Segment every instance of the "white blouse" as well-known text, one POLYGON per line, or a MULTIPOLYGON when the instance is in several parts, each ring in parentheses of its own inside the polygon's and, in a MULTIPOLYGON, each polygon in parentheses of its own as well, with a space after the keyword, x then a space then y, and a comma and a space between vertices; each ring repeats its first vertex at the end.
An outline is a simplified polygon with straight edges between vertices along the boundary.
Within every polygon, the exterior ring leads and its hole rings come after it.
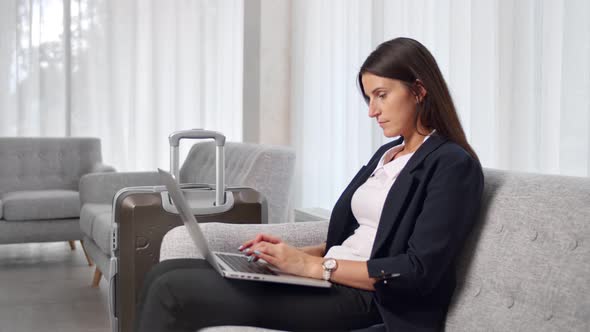
MULTIPOLYGON (((393 147, 384 153, 375 169, 365 183, 358 188, 353 195, 351 202, 352 213, 360 225, 352 235, 345 240, 341 245, 331 247, 324 257, 329 258, 362 261, 367 261, 370 257, 378 226, 385 200, 393 184, 401 171, 414 153, 401 156, 385 164, 384 161, 389 160, 404 147, 404 142, 393 147)), ((423 141, 424 142, 430 136, 426 136, 423 141)))

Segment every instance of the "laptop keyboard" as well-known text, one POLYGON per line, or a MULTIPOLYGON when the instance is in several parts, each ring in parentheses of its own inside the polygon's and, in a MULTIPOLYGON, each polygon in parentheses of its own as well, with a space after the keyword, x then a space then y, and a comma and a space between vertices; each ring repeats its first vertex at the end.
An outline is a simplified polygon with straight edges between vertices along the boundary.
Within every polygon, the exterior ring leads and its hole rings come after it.
POLYGON ((260 263, 254 262, 248 262, 246 256, 239 256, 223 254, 219 253, 214 254, 236 271, 240 272, 249 273, 253 273, 269 275, 278 275, 273 271, 267 267, 260 263))

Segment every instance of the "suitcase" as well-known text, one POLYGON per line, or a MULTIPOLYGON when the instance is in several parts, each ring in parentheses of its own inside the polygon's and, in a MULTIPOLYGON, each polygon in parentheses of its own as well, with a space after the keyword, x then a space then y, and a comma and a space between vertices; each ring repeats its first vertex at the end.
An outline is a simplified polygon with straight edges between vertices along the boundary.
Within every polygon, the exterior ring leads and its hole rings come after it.
MULTIPOLYGON (((162 239, 169 230, 182 224, 175 207, 170 203, 165 186, 125 187, 115 195, 113 202, 113 240, 111 250, 109 285, 109 312, 113 332, 133 332, 137 305, 145 274, 158 262, 162 239)), ((268 208, 264 197, 252 188, 240 186, 224 186, 224 157, 223 148, 226 138, 220 133, 201 130, 191 130, 172 133, 169 138, 171 149, 170 155, 171 173, 178 179, 179 170, 178 155, 179 140, 186 138, 214 138, 217 144, 216 155, 216 184, 181 184, 180 186, 191 206, 194 215, 198 217, 199 223, 218 222, 251 224, 267 222, 268 208)))

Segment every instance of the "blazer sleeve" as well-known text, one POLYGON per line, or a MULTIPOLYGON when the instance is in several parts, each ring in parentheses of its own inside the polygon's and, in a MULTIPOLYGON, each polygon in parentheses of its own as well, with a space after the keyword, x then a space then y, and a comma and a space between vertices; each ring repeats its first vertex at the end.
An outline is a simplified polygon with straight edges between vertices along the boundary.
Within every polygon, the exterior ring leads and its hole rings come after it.
POLYGON ((374 285, 378 297, 385 298, 408 293, 413 296, 427 296, 447 274, 478 217, 483 189, 483 174, 479 162, 464 154, 459 158, 454 155, 454 159, 448 158, 441 158, 426 188, 426 193, 422 209, 417 218, 413 232, 409 238, 407 251, 397 256, 371 259, 367 261, 369 276, 379 279, 374 285), (399 273, 398 277, 392 276, 399 273))

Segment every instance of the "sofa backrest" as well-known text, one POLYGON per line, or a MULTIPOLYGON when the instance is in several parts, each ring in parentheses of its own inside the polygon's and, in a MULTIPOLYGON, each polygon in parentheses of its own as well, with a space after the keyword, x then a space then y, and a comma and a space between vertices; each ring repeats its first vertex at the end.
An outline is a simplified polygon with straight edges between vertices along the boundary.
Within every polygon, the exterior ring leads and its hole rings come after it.
MULTIPOLYGON (((288 221, 290 193, 295 164, 295 154, 293 150, 285 147, 245 143, 225 142, 225 183, 229 186, 247 186, 255 189, 263 195, 268 204, 268 223, 280 223, 288 221)), ((194 144, 180 170, 180 181, 184 183, 202 183, 215 184, 215 145, 213 141, 194 144)))
POLYGON ((81 176, 89 172, 93 166, 101 161, 101 153, 100 140, 96 138, 82 138, 2 137, 0 141, 0 194, 7 192, 19 190, 65 189, 78 190, 78 182, 81 176))
POLYGON ((485 185, 481 217, 468 242, 458 263, 458 285, 447 318, 445 331, 590 331, 590 178, 573 177, 519 173, 485 169, 485 185))

